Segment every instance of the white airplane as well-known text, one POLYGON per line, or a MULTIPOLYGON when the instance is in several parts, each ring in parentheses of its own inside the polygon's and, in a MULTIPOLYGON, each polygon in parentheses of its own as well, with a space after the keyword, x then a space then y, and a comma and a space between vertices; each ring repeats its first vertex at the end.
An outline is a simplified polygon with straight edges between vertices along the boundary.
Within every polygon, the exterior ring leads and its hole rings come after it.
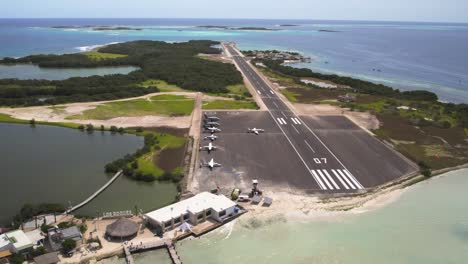
POLYGON ((220 123, 216 122, 205 122, 204 124, 205 126, 218 127, 220 126, 220 123))
POLYGON ((208 116, 205 112, 204 114, 204 119, 206 120, 215 121, 219 121, 220 119, 219 117, 213 116, 208 116))
POLYGON ((205 127, 205 129, 212 133, 221 132, 221 129, 214 127, 205 127))
POLYGON ((207 136, 206 137, 205 135, 204 140, 210 139, 209 140, 213 141, 217 139, 219 137, 217 136, 216 136, 212 134, 213 135, 207 136))
POLYGON ((251 133, 255 133, 257 136, 259 133, 263 133, 264 131, 264 129, 252 128, 248 128, 248 131, 246 132, 251 133))
POLYGON ((207 167, 211 170, 215 167, 221 167, 221 164, 214 162, 214 159, 213 158, 207 163, 202 162, 200 165, 200 167, 207 167))
POLYGON ((207 146, 200 146, 200 151, 203 150, 207 150, 209 154, 212 150, 216 150, 218 148, 215 146, 210 142, 207 146))

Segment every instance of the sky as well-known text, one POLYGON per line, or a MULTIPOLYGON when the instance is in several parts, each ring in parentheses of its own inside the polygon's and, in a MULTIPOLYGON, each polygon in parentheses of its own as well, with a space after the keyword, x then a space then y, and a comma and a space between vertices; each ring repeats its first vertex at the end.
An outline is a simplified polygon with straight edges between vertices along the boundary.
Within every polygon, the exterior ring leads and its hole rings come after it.
POLYGON ((0 2, 0 18, 245 18, 268 19, 311 19, 344 20, 412 21, 443 22, 468 22, 468 0, 235 0, 231 1, 209 0, 13 0, 15 1, 6 0, 0 2))

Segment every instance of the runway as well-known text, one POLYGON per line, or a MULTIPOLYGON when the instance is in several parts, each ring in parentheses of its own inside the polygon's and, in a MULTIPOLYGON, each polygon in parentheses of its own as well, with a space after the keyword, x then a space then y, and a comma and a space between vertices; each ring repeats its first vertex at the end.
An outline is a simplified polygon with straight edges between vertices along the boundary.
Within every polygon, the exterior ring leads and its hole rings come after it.
MULTIPOLYGON (((226 46, 242 73, 253 86, 268 110, 263 112, 266 117, 260 119, 248 118, 252 113, 245 113, 242 118, 234 119, 222 116, 223 124, 223 131, 219 134, 224 138, 237 134, 243 135, 229 141, 225 148, 234 148, 243 153, 242 146, 255 151, 258 155, 251 158, 263 163, 272 165, 263 169, 269 174, 263 177, 265 181, 278 181, 291 187, 311 191, 330 193, 360 192, 397 178, 415 170, 415 166, 387 147, 350 121, 345 116, 312 118, 297 116, 289 108, 278 96, 274 90, 258 75, 238 52, 230 46, 226 46), (255 142, 251 141, 252 137, 245 139, 245 131, 247 127, 265 128, 265 133, 255 136, 255 142), (269 177, 274 171, 280 171, 289 174, 287 178, 279 176, 269 177), (289 168, 283 171, 285 164, 294 164, 294 169, 289 168), (266 138, 276 148, 272 149, 267 143, 262 143, 266 138), (244 139, 249 142, 248 146, 244 146, 244 139), (226 118, 233 121, 226 122, 226 118)), ((256 168, 254 173, 264 175, 256 168)), ((220 157, 221 161, 226 157, 220 157)))

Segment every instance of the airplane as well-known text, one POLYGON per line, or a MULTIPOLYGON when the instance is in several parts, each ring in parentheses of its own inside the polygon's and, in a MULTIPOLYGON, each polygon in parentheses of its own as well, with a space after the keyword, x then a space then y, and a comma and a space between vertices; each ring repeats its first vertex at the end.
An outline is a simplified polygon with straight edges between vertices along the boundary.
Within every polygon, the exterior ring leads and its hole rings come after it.
POLYGON ((259 135, 259 133, 263 133, 264 131, 264 129, 252 128, 248 128, 248 131, 246 132, 251 133, 256 133, 254 134, 259 135))
POLYGON ((204 124, 205 128, 207 126, 215 127, 219 127, 220 125, 220 123, 216 122, 205 122, 204 124))
POLYGON ((203 163, 205 162, 200 163, 200 167, 207 167, 211 170, 216 167, 221 167, 221 164, 214 162, 214 161, 213 157, 208 163, 203 163))
POLYGON ((215 116, 208 116, 205 112, 204 114, 204 119, 212 121, 220 121, 220 118, 215 116))
POLYGON ((213 135, 207 136, 206 137, 205 135, 204 140, 210 139, 209 140, 213 141, 217 139, 219 137, 217 136, 216 136, 212 134, 213 135))
POLYGON ((221 132, 221 129, 214 127, 205 127, 205 131, 206 130, 212 133, 221 132))
POLYGON ((200 146, 200 151, 203 150, 207 150, 209 154, 212 150, 216 150, 218 148, 215 146, 210 142, 207 146, 200 146))

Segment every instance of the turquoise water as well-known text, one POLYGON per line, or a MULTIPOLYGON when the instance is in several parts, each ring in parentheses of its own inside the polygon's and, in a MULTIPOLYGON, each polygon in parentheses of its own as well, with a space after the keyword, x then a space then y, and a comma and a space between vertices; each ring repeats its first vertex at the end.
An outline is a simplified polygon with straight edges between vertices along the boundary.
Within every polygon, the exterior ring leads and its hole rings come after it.
POLYGON ((67 79, 71 77, 86 77, 96 75, 126 74, 127 74, 140 68, 127 66, 111 67, 87 68, 72 69, 68 68, 42 68, 35 65, 27 64, 19 64, 17 65, 0 65, 0 79, 6 78, 27 79, 35 79, 58 80, 62 80, 67 79))
POLYGON ((299 51, 313 58, 313 62, 300 66, 311 68, 317 71, 352 76, 389 85, 403 90, 424 89, 437 93, 442 100, 468 103, 468 54, 466 50, 468 43, 468 24, 359 21, 277 20, 220 19, 0 19, 0 38, 8 41, 0 41, 0 57, 9 56, 21 56, 40 53, 65 53, 85 51, 107 43, 145 39, 167 41, 185 41, 193 39, 209 39, 221 41, 235 41, 241 49, 277 49, 299 51), (143 30, 119 30, 95 31, 90 28, 55 29, 50 26, 78 26, 80 25, 98 25, 138 27, 143 30), (252 31, 211 29, 196 27, 202 25, 215 25, 237 27, 250 26, 272 28, 276 31, 252 31), (295 27, 281 27, 281 23, 299 25, 295 27), (323 29, 337 32, 322 32, 323 29))
MULTIPOLYGON (((178 243, 177 248, 184 263, 222 263, 226 264, 249 263, 265 264, 300 263, 328 264, 337 263, 363 264, 386 263, 416 264, 467 263, 468 257, 468 172, 467 169, 448 173, 444 176, 421 183, 407 189, 398 200, 379 209, 365 213, 341 217, 331 220, 319 220, 302 223, 288 221, 280 216, 261 222, 260 227, 254 227, 242 218, 198 239, 186 240, 178 243)), ((153 260, 157 262, 159 253, 155 253, 153 260)))

